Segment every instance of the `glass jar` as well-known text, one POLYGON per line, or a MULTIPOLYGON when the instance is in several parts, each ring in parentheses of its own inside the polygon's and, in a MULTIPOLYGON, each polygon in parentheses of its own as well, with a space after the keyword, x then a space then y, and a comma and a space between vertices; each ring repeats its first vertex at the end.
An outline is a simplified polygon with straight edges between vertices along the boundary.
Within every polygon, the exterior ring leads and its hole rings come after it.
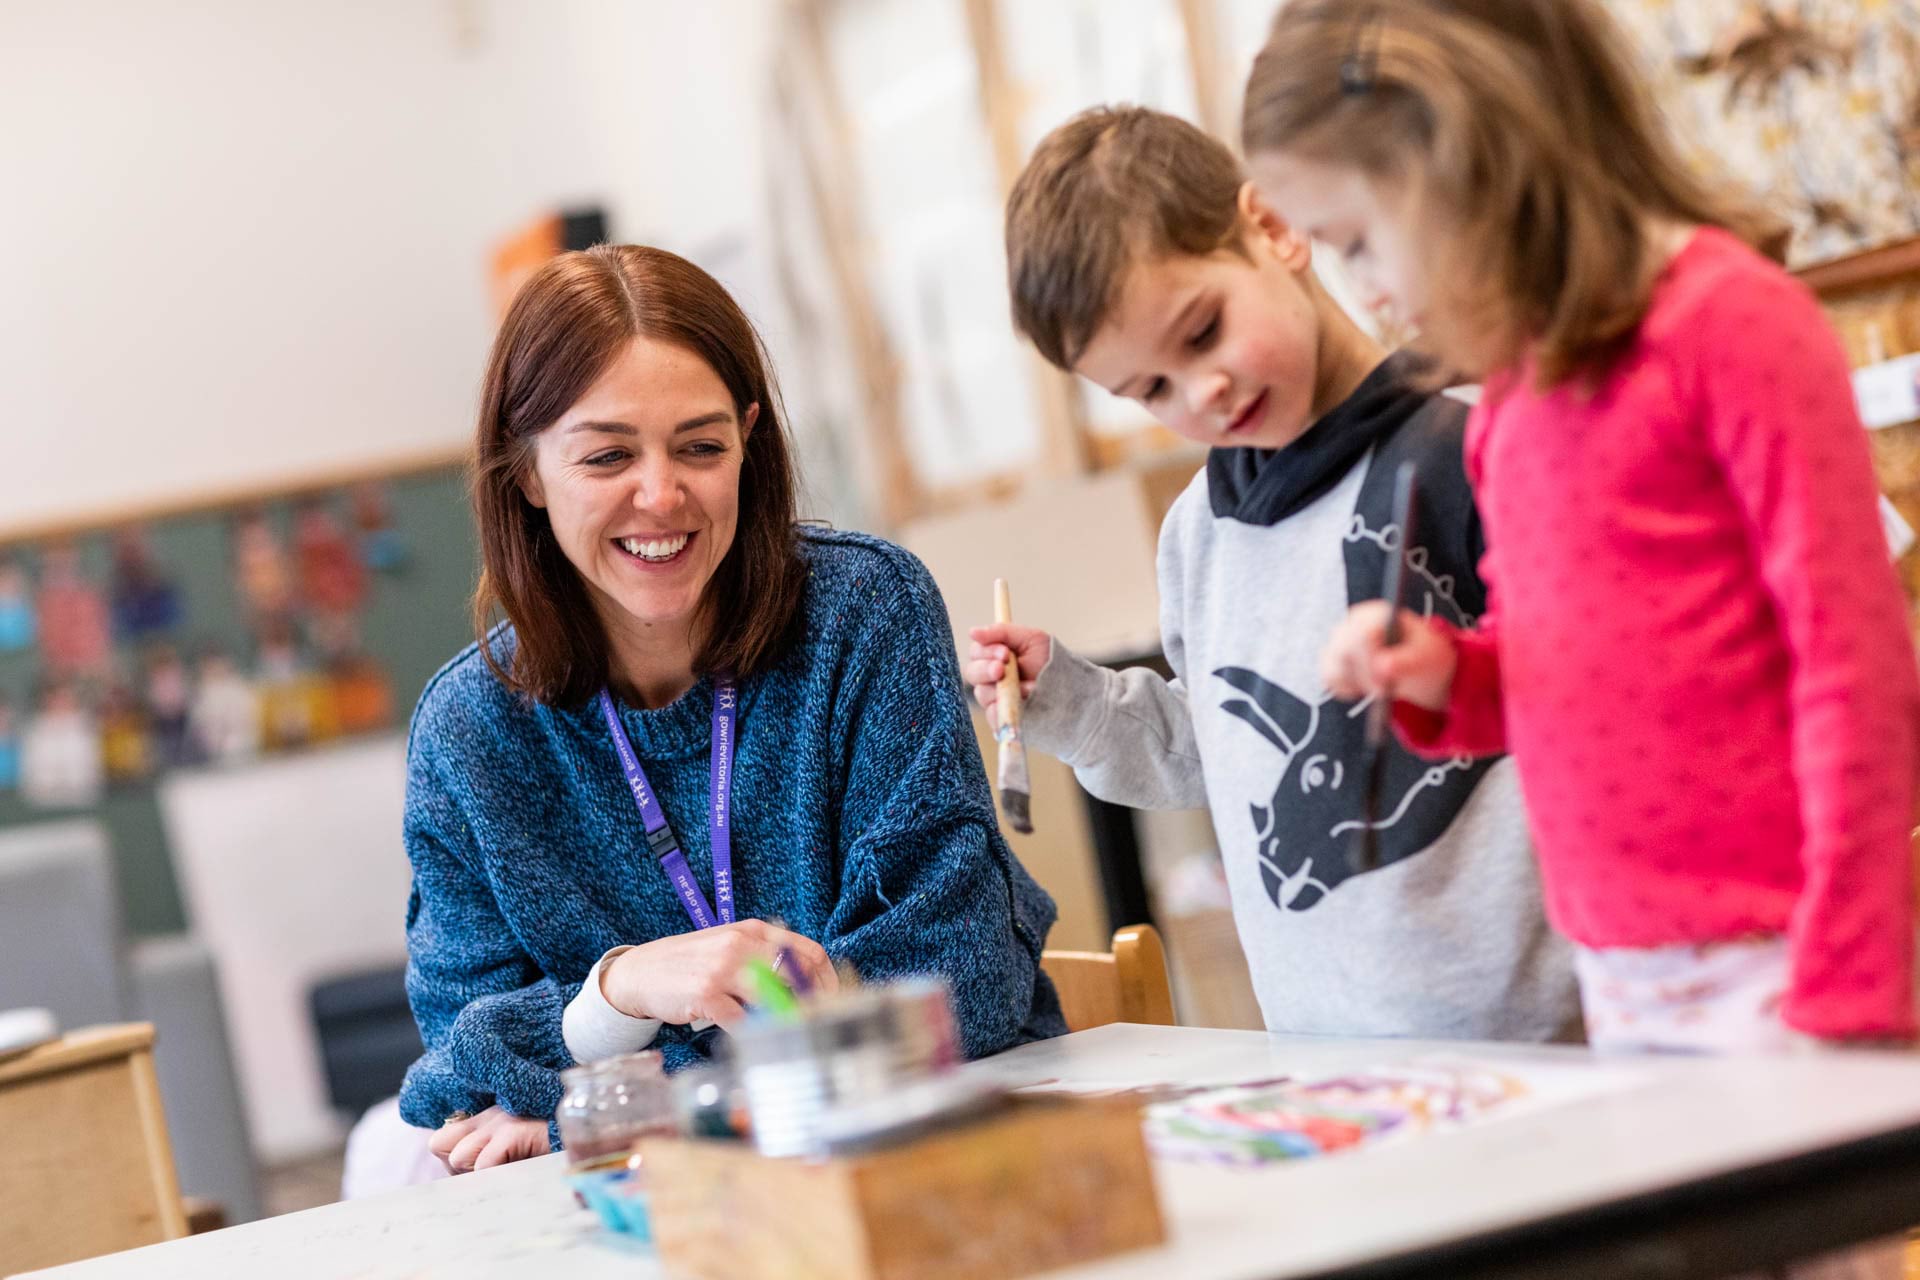
POLYGON ((687 1067, 672 1077, 672 1090, 675 1101, 679 1131, 683 1136, 705 1138, 737 1138, 745 1135, 747 1129, 745 1097, 731 1068, 722 1062, 687 1067))
POLYGON ((562 1072, 562 1083, 566 1091, 555 1113, 561 1141, 573 1165, 631 1154, 641 1137, 677 1131, 672 1095, 658 1051, 645 1051, 615 1057, 562 1072))

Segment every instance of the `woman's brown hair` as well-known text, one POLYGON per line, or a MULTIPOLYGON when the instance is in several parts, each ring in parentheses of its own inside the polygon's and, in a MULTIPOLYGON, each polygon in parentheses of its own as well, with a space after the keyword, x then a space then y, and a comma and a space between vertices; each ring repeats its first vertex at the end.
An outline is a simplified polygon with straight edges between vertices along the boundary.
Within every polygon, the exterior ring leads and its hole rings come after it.
POLYGON ((558 256, 542 266, 516 294, 494 342, 483 385, 471 487, 484 564, 472 611, 483 658, 503 682, 543 704, 581 705, 608 681, 607 637, 579 576, 562 551, 544 512, 527 501, 520 484, 533 464, 535 438, 566 413, 635 337, 677 345, 705 360, 726 387, 740 421, 756 403, 759 417, 745 435, 736 538, 707 587, 701 606, 707 626, 696 666, 703 673, 727 670, 742 679, 764 669, 783 651, 799 611, 806 578, 795 535, 796 479, 778 391, 760 336, 722 284, 691 262, 656 247, 604 246, 558 256), (509 668, 503 668, 486 638, 498 610, 512 622, 518 643, 509 668))
POLYGON ((1690 169, 1636 73, 1633 55, 1605 12, 1591 0, 1294 0, 1282 9, 1250 75, 1243 110, 1243 145, 1249 157, 1270 150, 1352 168, 1411 202, 1432 257, 1429 339, 1444 360, 1482 376, 1532 358, 1541 387, 1600 374, 1629 343, 1648 306, 1663 254, 1647 232, 1650 220, 1717 225, 1763 248, 1777 251, 1781 225, 1690 169))

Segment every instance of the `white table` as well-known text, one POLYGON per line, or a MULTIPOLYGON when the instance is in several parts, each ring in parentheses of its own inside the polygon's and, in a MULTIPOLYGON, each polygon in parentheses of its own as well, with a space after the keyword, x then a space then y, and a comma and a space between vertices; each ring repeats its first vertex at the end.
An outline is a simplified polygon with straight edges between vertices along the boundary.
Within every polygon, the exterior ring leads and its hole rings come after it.
MULTIPOLYGON (((1167 1246, 1055 1274, 1061 1280, 1227 1280, 1316 1276, 1711 1276, 1886 1233, 1920 1219, 1920 1058, 1872 1054, 1737 1059, 1593 1058, 1581 1050, 1271 1037, 1256 1033, 1117 1025, 1026 1047, 973 1067, 1019 1085, 1054 1079, 1066 1085, 1187 1080, 1230 1082, 1287 1073, 1379 1066, 1433 1054, 1541 1070, 1585 1095, 1370 1149, 1251 1171, 1162 1161, 1156 1170, 1172 1236, 1167 1246)), ((359 1202, 336 1205, 37 1274, 67 1280, 182 1280, 217 1275, 473 1280, 482 1277, 648 1280, 663 1274, 650 1257, 601 1232, 591 1215, 573 1208, 558 1155, 359 1202)))

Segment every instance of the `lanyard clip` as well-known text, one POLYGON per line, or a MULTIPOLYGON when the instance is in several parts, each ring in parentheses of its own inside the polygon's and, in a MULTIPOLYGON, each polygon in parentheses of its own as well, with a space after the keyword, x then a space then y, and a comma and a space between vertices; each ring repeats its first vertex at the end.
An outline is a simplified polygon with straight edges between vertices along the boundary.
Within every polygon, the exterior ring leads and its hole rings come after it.
POLYGON ((659 827, 645 832, 651 853, 657 860, 664 861, 679 850, 678 841, 670 825, 664 822, 659 827))

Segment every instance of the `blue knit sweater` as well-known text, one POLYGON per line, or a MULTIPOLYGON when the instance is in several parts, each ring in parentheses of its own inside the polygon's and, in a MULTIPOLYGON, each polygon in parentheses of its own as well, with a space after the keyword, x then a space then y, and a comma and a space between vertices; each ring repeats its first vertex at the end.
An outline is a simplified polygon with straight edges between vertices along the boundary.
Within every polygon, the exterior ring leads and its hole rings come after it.
MULTIPOLYGON (((949 979, 964 1052, 976 1057, 1065 1031, 1056 995, 1037 964, 1055 907, 1015 858, 999 831, 955 660, 945 608, 926 570, 906 551, 865 535, 802 529, 800 549, 810 569, 796 642, 774 667, 742 684, 734 778, 734 875, 738 918, 777 918, 871 980, 935 972, 949 979)), ((401 1088, 402 1116, 423 1127, 497 1103, 518 1116, 551 1117, 562 1094, 557 1071, 572 1064, 561 1032, 562 1012, 604 951, 690 930, 682 906, 653 857, 599 709, 538 706, 508 691, 470 646, 429 682, 412 720, 405 823, 414 884, 407 912, 408 991, 426 1049, 401 1088)), ((712 898, 708 811, 712 685, 704 679, 668 708, 621 708, 625 726, 709 902, 712 898)), ((655 1042, 672 1070, 711 1050, 719 1032, 666 1027, 655 1042)), ((497 655, 512 653, 514 634, 503 626, 489 637, 497 655)))

